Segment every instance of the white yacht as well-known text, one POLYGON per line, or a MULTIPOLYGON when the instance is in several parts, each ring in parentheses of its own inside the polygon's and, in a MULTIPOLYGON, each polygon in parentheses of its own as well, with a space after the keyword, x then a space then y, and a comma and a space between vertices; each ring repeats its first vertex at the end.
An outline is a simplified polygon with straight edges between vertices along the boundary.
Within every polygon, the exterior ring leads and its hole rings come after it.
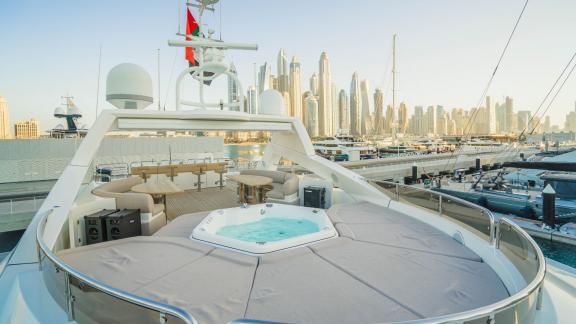
POLYGON ((313 146, 317 153, 326 158, 335 161, 355 161, 367 159, 373 159, 378 157, 376 146, 373 146, 367 142, 348 134, 340 133, 332 137, 328 137, 320 139, 314 142, 313 146))
MULTIPOLYGON (((41 207, 15 249, 0 264, 0 323, 257 323, 268 322, 301 323, 373 323, 378 322, 451 323, 571 323, 574 319, 576 277, 572 271, 547 262, 531 237, 508 219, 495 220, 487 209, 435 192, 391 183, 370 181, 316 154, 301 120, 283 116, 282 95, 271 89, 260 94, 260 115, 248 114, 242 101, 223 104, 188 101, 180 89, 183 78, 198 79, 201 93, 205 79, 229 76, 242 92, 242 86, 223 59, 224 49, 252 49, 256 46, 194 38, 190 41, 171 41, 170 45, 194 47, 204 63, 183 70, 176 83, 176 111, 143 110, 151 101, 152 85, 146 70, 126 63, 111 69, 107 82, 107 100, 120 109, 103 111, 41 207), (221 161, 133 167, 128 178, 112 178, 110 182, 102 182, 95 172, 99 146, 109 132, 232 131, 269 131, 271 138, 258 169, 232 171, 221 161), (277 169, 281 160, 288 160, 309 171, 305 174, 286 173, 277 169), (143 191, 143 183, 151 192, 179 193, 157 201, 143 191), (243 183, 240 188, 225 178, 243 183)), ((201 8, 218 1, 200 1, 201 8)))

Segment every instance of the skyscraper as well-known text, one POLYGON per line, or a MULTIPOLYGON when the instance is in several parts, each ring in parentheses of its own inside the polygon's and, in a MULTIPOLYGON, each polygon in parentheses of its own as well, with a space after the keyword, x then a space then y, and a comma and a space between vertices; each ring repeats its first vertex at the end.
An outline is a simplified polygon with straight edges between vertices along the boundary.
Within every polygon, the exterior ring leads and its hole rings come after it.
POLYGON ((413 133, 417 135, 424 135, 426 132, 424 128, 425 128, 423 123, 424 121, 424 111, 422 106, 415 106, 414 108, 413 123, 413 133))
POLYGON ((313 73, 313 74, 310 79, 310 90, 312 94, 312 95, 317 96, 319 95, 319 82, 317 73, 313 73))
POLYGON ((339 108, 340 124, 339 128, 341 129, 350 131, 350 108, 349 103, 348 96, 345 90, 343 89, 342 89, 339 94, 339 108))
POLYGON ((331 87, 331 101, 332 105, 331 109, 332 115, 332 128, 333 134, 335 134, 339 131, 340 127, 339 103, 339 93, 340 89, 338 88, 334 82, 332 82, 331 87))
POLYGON ((507 96, 505 100, 506 123, 506 132, 514 132, 516 131, 513 108, 513 99, 507 96))
POLYGON ((518 132, 523 132, 521 131, 527 132, 531 132, 532 128, 530 123, 531 111, 518 111, 517 116, 517 128, 518 132))
POLYGON ((265 62, 260 68, 258 78, 258 94, 260 94, 264 91, 273 88, 271 82, 271 69, 267 62, 265 62))
MULTIPOLYGON (((233 78, 229 77, 228 78, 228 103, 231 103, 239 101, 238 85, 237 84, 233 78)), ((235 66, 232 62, 230 65, 230 72, 235 75, 237 75, 237 71, 235 66)), ((235 107, 237 108, 232 108, 229 110, 233 110, 237 111, 241 108, 239 107, 235 107)))
POLYGON ((429 106, 427 109, 426 115, 427 123, 427 132, 431 134, 437 134, 437 118, 436 107, 434 106, 429 106))
POLYGON ((318 89, 319 93, 318 112, 319 134, 326 136, 333 135, 332 124, 332 105, 331 101, 332 97, 331 90, 331 76, 329 62, 326 52, 322 52, 319 63, 319 85, 318 89))
POLYGON ((309 93, 305 100, 306 105, 307 117, 308 118, 307 123, 307 130, 310 137, 315 137, 319 136, 318 109, 318 101, 316 97, 309 93))
POLYGON ((282 48, 278 54, 277 65, 277 90, 282 93, 285 92, 289 92, 289 80, 288 61, 286 53, 282 48))
POLYGON ((492 107, 491 98, 492 97, 488 96, 486 98, 486 116, 487 130, 488 134, 495 134, 496 132, 496 116, 495 109, 492 107))
POLYGON ((36 119, 33 118, 27 121, 19 121, 15 123, 14 128, 15 139, 35 139, 39 137, 39 125, 36 119))
POLYGON ((354 71, 352 78, 350 89, 350 126, 351 134, 356 135, 361 135, 361 109, 360 90, 360 86, 358 78, 358 73, 354 71))
POLYGON ((408 125, 408 112, 406 104, 403 102, 401 102, 398 109, 398 119, 397 132, 401 134, 402 134, 406 133, 408 125))
POLYGON ((300 63, 297 58, 298 57, 293 57, 290 66, 290 77, 289 75, 290 85, 289 90, 290 96, 290 100, 292 112, 292 116, 299 118, 303 120, 302 104, 301 81, 301 67, 300 63))
POLYGON ((283 97, 284 105, 285 106, 284 113, 285 116, 292 116, 292 112, 290 96, 288 92, 284 92, 282 93, 283 97))
POLYGON ((308 128, 308 116, 306 98, 307 100, 308 96, 313 95, 311 91, 306 91, 302 94, 301 98, 302 114, 302 120, 305 127, 308 128))
POLYGON ((361 95, 362 116, 361 121, 361 134, 366 135, 372 133, 372 124, 370 110, 369 88, 369 84, 368 80, 362 80, 360 85, 361 95))
POLYGON ((374 94, 374 121, 373 130, 374 134, 378 135, 383 134, 384 130, 383 110, 384 100, 384 96, 382 91, 380 88, 376 88, 374 94))
POLYGON ((0 139, 8 139, 11 137, 10 134, 9 115, 8 104, 4 97, 0 96, 0 139))
POLYGON ((249 86, 247 92, 247 98, 246 103, 247 101, 247 106, 246 108, 248 113, 253 114, 258 114, 258 94, 255 87, 253 86, 249 86))
POLYGON ((387 105, 386 111, 385 113, 384 128, 384 132, 388 134, 391 134, 394 130, 393 131, 394 115, 394 110, 392 106, 393 105, 387 105))

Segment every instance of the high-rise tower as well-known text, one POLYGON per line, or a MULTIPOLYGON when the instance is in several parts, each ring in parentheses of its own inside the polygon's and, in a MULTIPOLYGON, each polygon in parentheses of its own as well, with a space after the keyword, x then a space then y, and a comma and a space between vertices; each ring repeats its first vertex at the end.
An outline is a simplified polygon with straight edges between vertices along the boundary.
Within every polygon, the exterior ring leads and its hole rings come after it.
POLYGON ((293 57, 290 66, 290 76, 289 74, 290 85, 289 89, 291 106, 292 112, 292 116, 299 118, 302 120, 304 115, 302 111, 301 74, 301 67, 300 63, 296 57, 293 57))
POLYGON ((491 98, 490 96, 486 96, 486 116, 487 130, 488 134, 495 134, 496 132, 496 115, 494 107, 493 108, 491 102, 491 98))
POLYGON ((247 90, 246 107, 248 113, 253 114, 258 114, 258 95, 257 91, 254 86, 249 86, 247 90))
POLYGON ((358 73, 354 72, 351 83, 350 90, 350 128, 351 134, 356 135, 361 135, 361 107, 360 90, 360 86, 358 78, 358 73))
POLYGON ((326 136, 333 135, 334 133, 332 129, 332 102, 331 85, 331 75, 328 57, 326 53, 322 52, 319 63, 319 85, 318 89, 319 93, 318 117, 319 125, 319 134, 326 136))
POLYGON ((313 73, 313 74, 310 79, 310 92, 313 94, 311 95, 318 96, 319 94, 319 82, 317 73, 313 73))
POLYGON ((278 91, 282 93, 285 92, 289 92, 289 80, 288 61, 286 53, 282 48, 278 54, 277 65, 277 87, 278 91))
POLYGON ((318 101, 316 97, 310 92, 305 99, 305 104, 307 112, 307 130, 310 137, 315 137, 319 136, 318 109, 318 101))
POLYGON ((338 100, 339 108, 339 115, 340 119, 339 128, 345 130, 350 131, 350 108, 349 103, 348 96, 345 90, 343 89, 342 89, 339 94, 339 102, 338 100))
POLYGON ((332 105, 331 109, 332 115, 332 128, 333 134, 335 134, 339 132, 340 126, 339 103, 339 93, 340 89, 338 88, 334 82, 332 82, 331 87, 331 101, 332 105))
MULTIPOLYGON (((237 84, 231 77, 228 77, 228 103, 231 103, 239 101, 238 85, 237 84)), ((235 66, 232 62, 230 65, 230 72, 235 75, 237 75, 237 71, 235 66)), ((235 107, 237 108, 232 109, 237 111, 241 108, 239 107, 235 107)))
POLYGON ((383 128, 384 124, 383 117, 384 95, 380 88, 376 88, 374 94, 374 134, 378 135, 382 134, 384 130, 383 128))
POLYGON ((370 110, 369 89, 369 84, 368 80, 362 80, 360 85, 361 95, 361 105, 362 109, 361 114, 361 135, 369 135, 372 131, 372 126, 370 110))
POLYGON ((11 137, 10 134, 9 115, 8 104, 4 97, 0 97, 0 139, 8 139, 11 137))
POLYGON ((271 73, 271 69, 267 62, 265 62, 260 68, 258 78, 258 94, 260 94, 264 91, 272 88, 271 79, 272 78, 271 73))

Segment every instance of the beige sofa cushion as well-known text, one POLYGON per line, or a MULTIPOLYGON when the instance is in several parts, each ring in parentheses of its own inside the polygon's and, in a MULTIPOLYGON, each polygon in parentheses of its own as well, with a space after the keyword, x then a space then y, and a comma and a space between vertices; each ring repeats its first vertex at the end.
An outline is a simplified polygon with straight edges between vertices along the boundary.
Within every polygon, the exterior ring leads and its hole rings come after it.
POLYGON ((100 197, 109 198, 115 198, 116 202, 116 208, 121 209, 139 209, 143 213, 153 213, 154 209, 154 202, 151 195, 142 193, 137 193, 129 192, 133 186, 141 183, 144 181, 139 177, 132 177, 114 181, 101 185, 93 190, 92 193, 100 197))
POLYGON ((271 178, 273 181, 272 186, 272 190, 266 193, 266 197, 276 199, 283 199, 287 196, 293 195, 298 192, 299 186, 299 181, 298 177, 294 174, 284 172, 280 171, 262 170, 243 170, 240 174, 263 176, 271 178))
POLYGON ((281 171, 261 170, 244 170, 240 172, 243 175, 251 175, 262 176, 267 177, 272 179, 274 183, 278 183, 282 184, 285 182, 286 176, 287 173, 281 171))

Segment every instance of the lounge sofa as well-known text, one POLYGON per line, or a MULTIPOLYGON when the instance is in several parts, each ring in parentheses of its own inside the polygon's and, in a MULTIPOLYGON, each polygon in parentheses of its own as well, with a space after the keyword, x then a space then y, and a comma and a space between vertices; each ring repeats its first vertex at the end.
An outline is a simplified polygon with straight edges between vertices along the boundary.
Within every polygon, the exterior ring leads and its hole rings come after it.
POLYGON ((280 171, 262 170, 244 170, 239 173, 245 175, 254 175, 272 178, 273 182, 266 192, 265 195, 267 202, 274 202, 287 204, 298 205, 299 203, 298 193, 299 189, 299 179, 297 175, 280 171))
POLYGON ((137 176, 116 180, 99 186, 92 190, 92 194, 105 198, 111 198, 115 199, 116 209, 140 209, 141 215, 142 235, 152 235, 160 228, 165 225, 167 221, 163 204, 155 204, 152 196, 148 194, 131 192, 131 188, 135 185, 143 183, 143 179, 137 176))

